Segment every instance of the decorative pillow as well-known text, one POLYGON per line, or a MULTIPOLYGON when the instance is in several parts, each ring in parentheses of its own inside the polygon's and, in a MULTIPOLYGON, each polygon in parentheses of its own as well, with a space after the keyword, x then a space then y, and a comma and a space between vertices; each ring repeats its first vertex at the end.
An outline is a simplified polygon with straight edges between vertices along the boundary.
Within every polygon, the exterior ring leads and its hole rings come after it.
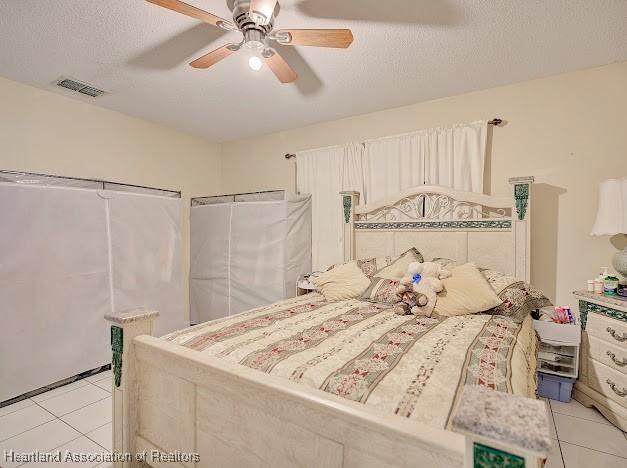
POLYGON ((394 280, 376 277, 371 280, 369 287, 361 294, 360 299, 367 301, 393 305, 397 303, 401 300, 396 291, 400 280, 394 280))
MULTIPOLYGON (((364 259, 354 260, 346 263, 353 263, 357 265, 365 275, 371 278, 380 271, 394 264, 400 259, 412 252, 416 259, 411 261, 424 262, 424 258, 417 249, 413 248, 399 256, 376 257, 364 259)), ((329 271, 343 264, 335 264, 328 268, 329 271)), ((405 274, 404 270, 399 278, 405 274)), ((394 280, 398 278, 390 278, 394 280)))
POLYGON ((515 322, 520 323, 534 310, 540 308, 552 305, 551 301, 540 291, 528 283, 519 280, 514 277, 506 275, 500 272, 488 269, 483 269, 482 274, 503 302, 498 306, 484 312, 490 315, 502 315, 512 318, 515 322))
MULTIPOLYGON (((516 323, 521 323, 533 310, 553 305, 551 301, 540 291, 530 284, 519 280, 512 276, 488 268, 478 267, 482 274, 495 292, 503 302, 500 305, 486 311, 483 313, 491 315, 502 315, 512 318, 516 323)), ((457 263, 453 260, 444 258, 437 258, 432 260, 446 268, 451 268, 457 263)))
POLYGON ((392 263, 376 272, 376 277, 385 279, 400 280, 406 273, 409 265, 414 262, 424 263, 424 256, 415 248, 411 248, 393 261, 392 263))
POLYGON ((338 267, 347 263, 352 263, 357 265, 361 269, 364 274, 370 278, 379 270, 392 263, 400 257, 375 257, 377 258, 360 259, 351 261, 344 263, 331 265, 327 270, 328 271, 338 267))
POLYGON ((319 276, 311 278, 318 291, 321 292, 328 301, 340 301, 359 297, 366 289, 370 284, 370 280, 353 261, 335 267, 319 276))
POLYGON ((442 280, 444 287, 444 291, 438 295, 438 297, 434 312, 438 315, 446 317, 473 314, 485 311, 500 306, 502 302, 478 268, 472 263, 469 263, 452 269, 450 277, 442 280))

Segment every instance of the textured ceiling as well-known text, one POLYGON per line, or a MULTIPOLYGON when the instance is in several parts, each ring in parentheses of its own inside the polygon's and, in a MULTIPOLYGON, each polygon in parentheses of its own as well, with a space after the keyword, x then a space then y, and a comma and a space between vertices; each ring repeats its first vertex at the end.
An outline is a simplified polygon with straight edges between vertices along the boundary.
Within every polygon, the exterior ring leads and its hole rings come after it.
MULTIPOLYGON (((140 0, 0 0, 0 75, 12 79, 203 136, 213 142, 228 141, 437 98, 614 62, 627 60, 627 0, 283 0, 277 28, 352 28, 356 40, 349 50, 283 47, 279 49, 301 77, 294 85, 281 85, 267 68, 256 74, 248 68, 246 51, 232 56, 208 70, 194 70, 186 63, 227 42, 237 41, 240 33, 226 32, 140 0), (89 82, 112 93, 95 100, 68 92, 50 84, 61 75, 89 82)), ((193 4, 230 20, 230 14, 226 0, 187 0, 193 4)))

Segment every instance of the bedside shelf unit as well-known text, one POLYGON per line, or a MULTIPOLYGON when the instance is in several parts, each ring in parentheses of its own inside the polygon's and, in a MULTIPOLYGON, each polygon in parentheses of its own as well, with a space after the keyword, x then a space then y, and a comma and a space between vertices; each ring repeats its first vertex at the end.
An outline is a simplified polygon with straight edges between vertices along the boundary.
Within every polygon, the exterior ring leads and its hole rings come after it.
POLYGON ((574 391, 574 398, 587 407, 594 406, 611 422, 622 430, 627 432, 627 300, 618 296, 608 297, 582 291, 575 291, 574 295, 579 301, 579 307, 583 331, 582 336, 580 376, 574 391))
POLYGON ((581 337, 581 329, 579 325, 565 324, 559 324, 548 321, 538 321, 534 320, 534 327, 540 338, 540 346, 537 363, 537 372, 570 378, 577 378, 578 374, 581 337))

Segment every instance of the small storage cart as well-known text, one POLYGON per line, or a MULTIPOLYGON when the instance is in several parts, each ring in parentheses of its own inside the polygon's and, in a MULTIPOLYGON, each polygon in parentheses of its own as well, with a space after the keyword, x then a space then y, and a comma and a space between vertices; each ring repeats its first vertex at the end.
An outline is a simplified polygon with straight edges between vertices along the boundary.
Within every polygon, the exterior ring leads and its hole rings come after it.
POLYGON ((578 376, 579 366, 579 350, 581 342, 581 328, 579 324, 560 324, 549 321, 542 321, 534 320, 534 327, 540 337, 540 346, 537 363, 538 379, 538 392, 541 397, 567 402, 571 399, 573 385, 578 376))

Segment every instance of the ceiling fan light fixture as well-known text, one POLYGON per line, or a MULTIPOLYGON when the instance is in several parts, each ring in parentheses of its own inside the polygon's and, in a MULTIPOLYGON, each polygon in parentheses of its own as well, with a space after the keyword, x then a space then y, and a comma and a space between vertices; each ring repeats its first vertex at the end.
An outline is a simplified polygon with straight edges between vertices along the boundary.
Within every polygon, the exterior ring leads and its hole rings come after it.
POLYGON ((244 35, 244 39, 246 47, 252 49, 260 49, 264 47, 264 38, 265 40, 264 34, 260 31, 252 29, 245 32, 244 35))
POLYGON ((263 61, 257 56, 253 56, 249 58, 249 62, 248 63, 251 70, 256 71, 260 71, 263 66, 263 61))

